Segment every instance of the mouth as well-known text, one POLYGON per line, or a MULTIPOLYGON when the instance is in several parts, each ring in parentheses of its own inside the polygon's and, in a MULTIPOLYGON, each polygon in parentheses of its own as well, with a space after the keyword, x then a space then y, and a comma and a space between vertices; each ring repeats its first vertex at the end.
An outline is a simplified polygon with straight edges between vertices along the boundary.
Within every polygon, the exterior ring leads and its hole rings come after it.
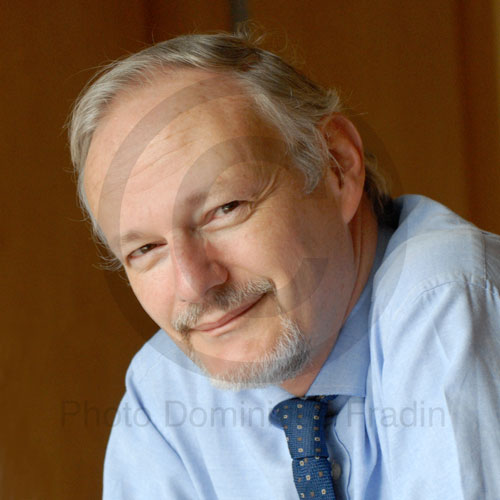
POLYGON ((258 297, 250 303, 247 303, 227 313, 218 320, 214 322, 208 322, 197 325, 193 330, 205 333, 215 337, 225 333, 231 329, 239 318, 261 301, 265 294, 258 297))

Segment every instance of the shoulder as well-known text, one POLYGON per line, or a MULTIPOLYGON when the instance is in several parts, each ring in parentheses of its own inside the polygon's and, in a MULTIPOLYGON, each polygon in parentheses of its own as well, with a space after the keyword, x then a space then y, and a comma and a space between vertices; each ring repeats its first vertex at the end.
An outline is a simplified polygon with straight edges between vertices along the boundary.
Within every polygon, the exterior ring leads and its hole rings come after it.
POLYGON ((462 289, 466 287, 476 287, 480 289, 498 291, 500 287, 500 237, 480 230, 442 205, 422 196, 411 195, 398 198, 395 203, 400 214, 398 227, 390 237, 382 262, 374 277, 373 303, 377 316, 388 314, 393 317, 401 312, 400 310, 423 294, 440 287, 462 289))
POLYGON ((479 362, 495 367, 498 363, 494 358, 500 355, 500 237, 480 230, 438 203, 421 196, 406 196, 396 201, 400 214, 399 225, 389 238, 382 262, 374 276, 371 313, 371 332, 372 360, 375 371, 384 372, 386 381, 392 386, 405 377, 413 384, 418 380, 426 380, 427 374, 433 374, 424 386, 430 388, 449 379, 451 373, 465 373, 479 362))
POLYGON ((174 443, 181 440, 186 446, 192 438, 197 418, 211 418, 216 408, 232 408, 239 399, 239 393, 219 389, 213 386, 209 377, 184 354, 164 330, 160 330, 138 351, 131 362, 126 375, 126 389, 125 398, 130 406, 145 414, 167 441, 174 443))
POLYGON ((498 437, 485 439, 483 433, 497 425, 500 402, 500 388, 497 375, 500 369, 500 238, 480 230, 441 205, 423 197, 409 196, 396 201, 400 214, 399 225, 392 234, 385 233, 388 243, 382 262, 374 277, 370 340, 371 362, 369 385, 373 400, 375 423, 379 432, 382 454, 392 457, 389 465, 394 487, 407 488, 415 478, 407 473, 414 463, 425 463, 433 487, 449 492, 450 497, 477 498, 479 491, 499 491, 500 486, 491 464, 498 462, 500 449, 498 437), (465 473, 479 479, 466 484, 459 480, 465 473), (412 449, 410 462, 407 454, 412 449))
POLYGON ((203 389, 207 390, 210 386, 208 379, 201 371, 179 348, 170 338, 165 331, 159 330, 153 337, 146 342, 133 358, 128 368, 126 378, 126 391, 139 394, 146 404, 150 398, 153 401, 158 400, 159 393, 163 399, 188 397, 198 390, 203 389))
POLYGON ((189 371, 187 357, 182 365, 181 353, 164 331, 160 330, 136 353, 129 366, 126 377, 126 390, 115 416, 106 452, 104 471, 103 499, 126 498, 197 498, 197 494, 168 432, 167 419, 170 401, 180 397, 178 392, 183 390, 178 381, 197 376, 193 371, 189 371), (182 482, 178 481, 179 476, 183 478, 182 482))

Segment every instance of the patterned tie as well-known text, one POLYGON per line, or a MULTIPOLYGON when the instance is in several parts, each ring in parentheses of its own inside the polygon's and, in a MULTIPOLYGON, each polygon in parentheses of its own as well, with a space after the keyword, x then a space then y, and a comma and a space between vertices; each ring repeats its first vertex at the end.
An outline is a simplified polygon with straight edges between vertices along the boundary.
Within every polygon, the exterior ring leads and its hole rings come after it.
POLYGON ((335 500, 331 471, 326 443, 325 428, 325 419, 328 407, 327 402, 334 398, 321 396, 309 399, 295 398, 283 401, 274 407, 273 412, 280 422, 285 432, 292 461, 292 467, 295 484, 300 498, 319 498, 331 500, 335 500))

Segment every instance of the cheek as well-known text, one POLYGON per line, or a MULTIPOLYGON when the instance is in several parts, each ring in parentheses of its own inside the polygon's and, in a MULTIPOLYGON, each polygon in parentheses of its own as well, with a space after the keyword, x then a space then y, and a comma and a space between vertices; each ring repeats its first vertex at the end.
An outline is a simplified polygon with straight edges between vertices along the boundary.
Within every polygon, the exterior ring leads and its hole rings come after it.
POLYGON ((164 277, 161 273, 154 273, 150 272, 140 276, 129 276, 129 282, 136 297, 147 314, 162 328, 167 327, 166 322, 171 317, 171 313, 174 297, 172 293, 172 286, 169 286, 164 277))
POLYGON ((244 282, 252 278, 261 277, 271 280, 277 291, 277 298, 282 312, 289 313, 308 300, 320 284, 327 259, 312 252, 304 238, 297 230, 298 226, 287 221, 273 219, 266 224, 250 225, 240 231, 235 232, 231 237, 227 236, 217 242, 220 257, 229 271, 232 280, 239 282, 244 282))
POLYGON ((295 274, 306 256, 303 246, 291 227, 274 220, 265 224, 261 223, 250 224, 240 230, 218 239, 216 244, 219 250, 220 261, 226 266, 231 273, 245 271, 254 276, 261 276, 271 279, 277 287, 283 287, 286 281, 289 281, 289 276, 295 274))

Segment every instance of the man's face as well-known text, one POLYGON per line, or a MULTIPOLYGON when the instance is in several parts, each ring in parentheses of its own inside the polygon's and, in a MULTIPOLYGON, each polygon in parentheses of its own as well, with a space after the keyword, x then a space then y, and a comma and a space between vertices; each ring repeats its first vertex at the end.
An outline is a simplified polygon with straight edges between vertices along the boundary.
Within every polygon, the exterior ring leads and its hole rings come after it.
POLYGON ((286 157, 279 133, 259 118, 235 82, 199 71, 190 70, 159 78, 146 88, 133 89, 116 100, 94 135, 86 166, 85 187, 90 206, 112 250, 122 262, 133 290, 146 311, 184 350, 215 377, 227 377, 254 363, 258 366, 275 351, 280 340, 294 329, 313 360, 331 348, 344 318, 355 281, 355 266, 349 228, 342 215, 337 177, 330 171, 311 194, 304 193, 304 177, 286 157))

